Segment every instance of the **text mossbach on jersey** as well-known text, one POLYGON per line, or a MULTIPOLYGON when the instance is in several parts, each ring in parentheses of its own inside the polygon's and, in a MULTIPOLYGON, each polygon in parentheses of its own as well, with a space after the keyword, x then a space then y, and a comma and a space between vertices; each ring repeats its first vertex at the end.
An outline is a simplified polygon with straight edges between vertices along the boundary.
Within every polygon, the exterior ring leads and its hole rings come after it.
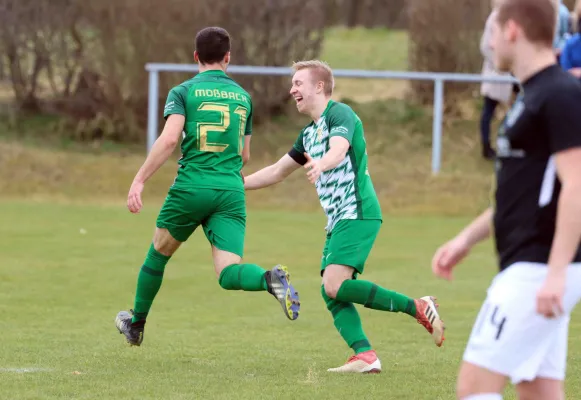
POLYGON ((196 89, 194 93, 195 97, 212 97, 224 99, 230 99, 235 100, 242 101, 249 104, 249 99, 245 96, 239 93, 228 91, 216 89, 196 89))

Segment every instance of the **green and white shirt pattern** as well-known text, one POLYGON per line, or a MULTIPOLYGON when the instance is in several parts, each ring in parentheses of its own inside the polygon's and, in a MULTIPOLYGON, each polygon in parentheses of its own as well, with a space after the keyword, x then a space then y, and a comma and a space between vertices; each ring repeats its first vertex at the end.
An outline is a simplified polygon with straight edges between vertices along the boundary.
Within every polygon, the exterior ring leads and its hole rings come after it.
POLYGON ((322 173, 316 183, 316 188, 321 205, 328 219, 326 230, 330 233, 338 221, 348 219, 382 219, 381 210, 368 169, 368 161, 363 126, 359 117, 348 105, 330 100, 320 119, 316 122, 312 122, 301 131, 289 155, 302 164, 306 163, 303 154, 308 153, 310 157, 316 160, 323 158, 330 148, 330 138, 334 136, 341 136, 349 141, 350 146, 345 158, 337 167, 322 173))

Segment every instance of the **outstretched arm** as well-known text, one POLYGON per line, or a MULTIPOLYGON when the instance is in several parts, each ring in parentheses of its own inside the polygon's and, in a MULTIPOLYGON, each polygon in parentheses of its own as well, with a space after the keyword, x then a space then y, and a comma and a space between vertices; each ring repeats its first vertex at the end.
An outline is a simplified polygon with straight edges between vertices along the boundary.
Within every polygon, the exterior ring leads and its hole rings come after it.
POLYGON ((244 186, 246 190, 255 190, 270 186, 280 182, 301 166, 301 165, 287 154, 285 154, 279 161, 252 174, 245 177, 245 182, 244 186))
POLYGON ((155 142, 144 163, 137 173, 131 186, 128 196, 127 206, 132 213, 138 213, 142 207, 141 194, 145 183, 168 159, 174 151, 184 127, 185 117, 179 114, 171 114, 168 118, 161 134, 155 142))

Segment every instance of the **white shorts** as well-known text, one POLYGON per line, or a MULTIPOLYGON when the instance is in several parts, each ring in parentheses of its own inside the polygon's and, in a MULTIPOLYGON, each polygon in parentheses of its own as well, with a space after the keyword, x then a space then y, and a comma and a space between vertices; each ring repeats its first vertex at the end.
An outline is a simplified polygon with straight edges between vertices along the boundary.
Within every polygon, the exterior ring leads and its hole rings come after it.
POLYGON ((524 262, 514 264, 497 275, 488 290, 486 299, 476 320, 463 357, 464 361, 508 377, 515 384, 524 381, 531 381, 538 377, 560 380, 565 380, 570 313, 581 298, 581 264, 574 264, 569 267, 567 274, 567 284, 563 302, 565 314, 557 319, 548 319, 536 313, 536 294, 544 282, 548 269, 547 265, 524 262))

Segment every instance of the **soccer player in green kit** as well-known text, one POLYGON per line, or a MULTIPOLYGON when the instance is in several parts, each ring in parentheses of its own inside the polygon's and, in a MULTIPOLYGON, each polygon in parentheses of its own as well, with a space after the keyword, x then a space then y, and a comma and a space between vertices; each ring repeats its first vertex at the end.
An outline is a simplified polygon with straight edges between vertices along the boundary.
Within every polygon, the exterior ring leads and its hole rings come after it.
POLYGON ((139 273, 133 310, 119 312, 115 321, 117 328, 131 345, 142 345, 144 326, 153 301, 161 285, 166 264, 177 249, 201 225, 211 246, 214 266, 220 286, 225 290, 267 291, 279 301, 286 316, 293 321, 298 318, 300 305, 298 294, 290 283, 286 267, 278 265, 267 271, 257 265, 242 263, 246 220, 246 203, 241 168, 248 161, 252 128, 252 103, 250 95, 225 73, 230 60, 230 37, 225 29, 209 26, 196 34, 194 58, 199 65, 199 74, 170 90, 164 110, 165 126, 147 158, 135 177, 129 192, 127 206, 132 213, 138 213, 142 207, 141 194, 145 182, 169 159, 182 135, 181 154, 176 178, 158 215, 153 242, 139 273))
POLYGON ((436 345, 441 346, 444 339, 444 324, 438 314, 435 298, 429 296, 413 299, 370 282, 356 279, 363 271, 365 262, 379 232, 382 221, 381 209, 369 174, 366 146, 362 122, 348 105, 331 100, 334 84, 332 71, 327 64, 317 60, 294 63, 291 93, 296 102, 298 111, 309 116, 313 121, 302 130, 292 149, 276 163, 246 177, 245 186, 246 190, 260 189, 280 182, 301 166, 306 169, 309 181, 315 185, 321 205, 327 216, 327 236, 322 256, 321 271, 322 279, 321 294, 333 318, 336 329, 355 354, 342 366, 327 370, 331 372, 376 373, 381 372, 381 363, 363 331, 362 324, 354 303, 373 309, 391 312, 403 312, 415 318, 432 336, 436 345))

